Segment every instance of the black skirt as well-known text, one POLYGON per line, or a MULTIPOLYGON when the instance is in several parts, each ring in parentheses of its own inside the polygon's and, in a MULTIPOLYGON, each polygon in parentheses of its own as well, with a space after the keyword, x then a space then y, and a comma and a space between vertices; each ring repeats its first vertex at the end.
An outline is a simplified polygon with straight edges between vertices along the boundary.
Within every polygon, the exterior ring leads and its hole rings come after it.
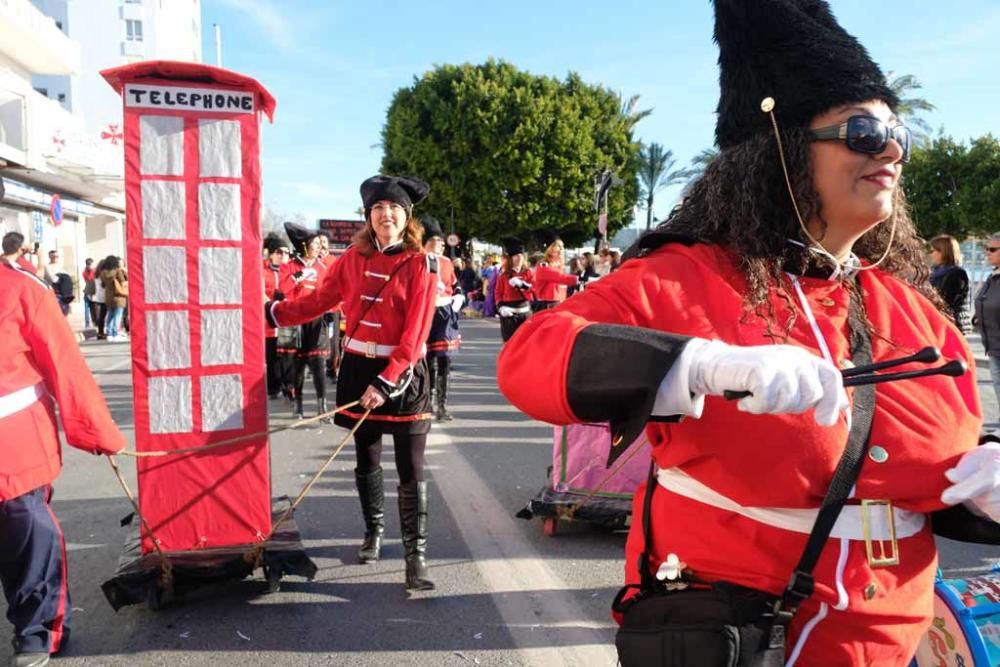
POLYGON ((451 357, 458 349, 461 343, 461 337, 459 331, 459 314, 449 306, 438 306, 435 310, 428 341, 428 357, 451 357))
POLYGON ((300 338, 298 352, 300 357, 321 356, 327 356, 329 353, 329 339, 328 326, 321 317, 314 320, 300 325, 300 338))
MULTIPOLYGON (((421 435, 429 432, 432 418, 430 396, 430 388, 427 365, 425 359, 420 359, 414 366, 412 379, 402 395, 389 401, 371 413, 357 433, 364 437, 383 434, 402 434, 421 435)), ((366 389, 387 366, 388 360, 383 358, 370 358, 345 350, 339 372, 337 386, 337 406, 359 400, 366 389)), ((335 415, 335 424, 349 429, 353 428, 357 420, 364 412, 360 405, 335 415)))

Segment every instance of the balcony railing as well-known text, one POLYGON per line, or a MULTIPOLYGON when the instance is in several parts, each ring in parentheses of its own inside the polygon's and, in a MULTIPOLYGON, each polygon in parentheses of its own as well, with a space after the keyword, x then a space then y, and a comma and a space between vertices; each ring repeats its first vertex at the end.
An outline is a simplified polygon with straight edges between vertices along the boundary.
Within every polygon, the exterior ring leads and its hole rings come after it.
POLYGON ((80 45, 66 36, 56 25, 54 20, 40 11, 28 0, 0 0, 0 53, 17 63, 31 74, 68 75, 79 74, 81 65, 81 54, 80 45))

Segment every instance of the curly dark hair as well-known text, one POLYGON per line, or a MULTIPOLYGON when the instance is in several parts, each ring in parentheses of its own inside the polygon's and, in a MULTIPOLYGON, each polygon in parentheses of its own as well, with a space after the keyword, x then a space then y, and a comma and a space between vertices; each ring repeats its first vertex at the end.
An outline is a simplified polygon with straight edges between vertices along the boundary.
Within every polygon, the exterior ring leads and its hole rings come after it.
MULTIPOLYGON (((659 228, 705 242, 719 245, 735 251, 748 284, 745 308, 767 320, 769 334, 773 334, 772 326, 780 324, 773 303, 767 297, 773 285, 789 306, 789 319, 780 323, 786 338, 796 318, 781 278, 786 266, 808 266, 813 256, 809 249, 787 242, 793 239, 809 245, 795 214, 773 135, 761 134, 723 151, 709 164, 701 177, 690 186, 683 203, 659 228)), ((852 249, 857 256, 870 262, 878 261, 886 250, 895 223, 895 231, 891 249, 879 268, 912 285, 940 308, 941 303, 928 281, 929 271, 924 260, 925 244, 919 237, 911 220, 903 191, 898 186, 894 193, 892 216, 862 236, 852 249)), ((823 205, 812 183, 812 154, 807 129, 790 128, 782 132, 785 157, 793 190, 803 221, 815 217, 822 221, 823 205)))

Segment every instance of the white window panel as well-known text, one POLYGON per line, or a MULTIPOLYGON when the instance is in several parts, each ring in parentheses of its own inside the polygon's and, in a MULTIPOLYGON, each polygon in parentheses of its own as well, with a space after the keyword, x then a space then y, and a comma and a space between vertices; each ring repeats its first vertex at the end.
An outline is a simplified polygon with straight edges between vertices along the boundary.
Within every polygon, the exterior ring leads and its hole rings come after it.
POLYGON ((205 376, 200 378, 201 386, 201 404, 202 430, 208 432, 243 428, 243 396, 241 376, 236 374, 226 375, 205 376))
POLYGON ((243 363, 243 351, 242 310, 204 310, 201 315, 201 364, 207 366, 243 363))
POLYGON ((155 434, 170 433, 192 433, 192 382, 190 377, 179 376, 177 377, 153 377, 148 380, 148 392, 150 432, 155 434))
POLYGON ((184 138, 184 118, 173 116, 142 115, 140 119, 140 170, 142 175, 162 175, 179 176, 184 174, 183 142, 184 138))
POLYGON ((148 365, 150 370, 161 370, 187 368, 191 366, 190 355, 191 344, 189 323, 187 311, 158 311, 152 310, 146 312, 146 341, 148 365))
POLYGON ((185 217, 185 183, 176 181, 143 180, 141 184, 143 237, 149 239, 166 239, 179 240, 184 239, 186 234, 185 217))
POLYGON ((203 119, 199 121, 199 150, 200 176, 205 177, 227 177, 238 178, 242 177, 241 127, 240 121, 203 119))
POLYGON ((242 304, 242 251, 238 248, 200 248, 199 253, 199 300, 201 304, 216 305, 242 304))
POLYGON ((235 183, 201 183, 199 187, 199 200, 200 234, 202 239, 217 240, 241 240, 241 216, 240 185, 235 183))
POLYGON ((145 303, 150 304, 175 303, 187 303, 188 297, 185 247, 148 246, 143 249, 143 270, 145 303))

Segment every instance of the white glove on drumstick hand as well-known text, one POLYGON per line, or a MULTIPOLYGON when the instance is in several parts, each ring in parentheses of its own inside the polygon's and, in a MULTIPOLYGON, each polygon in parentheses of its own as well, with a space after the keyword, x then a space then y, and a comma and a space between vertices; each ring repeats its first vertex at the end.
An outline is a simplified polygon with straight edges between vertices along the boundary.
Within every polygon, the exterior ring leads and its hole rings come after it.
POLYGON ((1000 523, 1000 443, 991 442, 979 446, 963 455, 956 466, 946 471, 945 476, 953 484, 944 491, 941 497, 941 501, 951 506, 963 502, 973 513, 1000 523))

